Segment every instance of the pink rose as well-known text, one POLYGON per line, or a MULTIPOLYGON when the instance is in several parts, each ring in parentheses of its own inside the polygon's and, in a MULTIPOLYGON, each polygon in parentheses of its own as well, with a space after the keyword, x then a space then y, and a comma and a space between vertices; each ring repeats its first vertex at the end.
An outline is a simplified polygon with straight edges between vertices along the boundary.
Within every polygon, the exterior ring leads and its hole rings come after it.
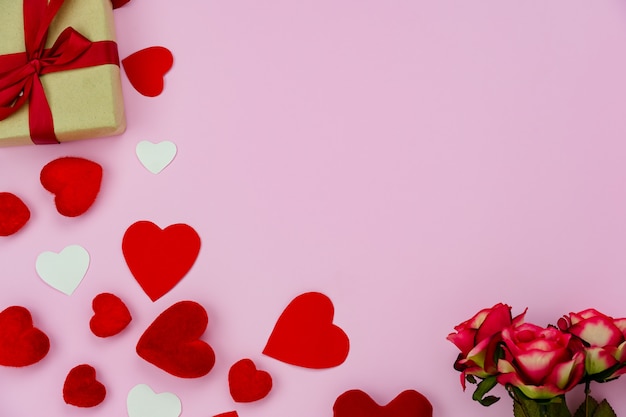
POLYGON ((525 323, 502 330, 502 339, 505 345, 505 358, 498 360, 498 369, 500 373, 497 377, 498 384, 515 386, 527 397, 534 400, 548 400, 561 395, 570 390, 581 381, 584 374, 584 352, 580 343, 572 343, 572 335, 561 332, 558 328, 551 326, 544 328, 528 323, 525 323))
POLYGON ((558 323, 560 329, 569 333, 580 339, 585 344, 585 367, 587 374, 600 381, 614 378, 625 373, 626 369, 623 365, 626 360, 626 318, 614 319, 599 312, 594 309, 589 309, 576 313, 572 313, 560 319, 558 323))
POLYGON ((465 375, 473 375, 482 378, 497 374, 496 351, 501 340, 501 331, 512 325, 517 325, 522 322, 525 312, 512 319, 511 306, 499 303, 491 307, 480 311, 470 319, 454 327, 456 332, 448 334, 447 339, 456 345, 460 352, 454 366, 457 370, 461 371, 461 383, 465 389, 465 375))

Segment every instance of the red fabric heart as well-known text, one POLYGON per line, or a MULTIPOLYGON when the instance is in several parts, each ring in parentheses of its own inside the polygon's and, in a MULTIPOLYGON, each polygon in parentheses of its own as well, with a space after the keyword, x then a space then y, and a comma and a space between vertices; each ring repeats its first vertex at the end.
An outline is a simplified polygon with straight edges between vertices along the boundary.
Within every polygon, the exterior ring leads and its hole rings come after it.
POLYGON ((13 234, 20 230, 28 221, 30 218, 30 212, 28 208, 20 198, 13 194, 8 192, 0 192, 0 236, 8 236, 13 234))
POLYGON ((68 404, 80 407, 94 407, 101 403, 106 398, 106 389, 104 385, 96 379, 96 372, 94 368, 87 364, 82 364, 71 369, 66 378, 63 388, 63 395, 64 401, 68 404))
POLYGON ((63 157, 50 162, 44 166, 40 174, 40 181, 44 188, 55 195, 55 203, 59 213, 68 217, 76 217, 86 212, 93 204, 100 190, 102 178, 102 167, 97 163, 80 157, 63 157))
POLYGON ((131 84, 140 94, 150 97, 155 97, 162 93, 164 86, 164 76, 171 68, 173 64, 173 56, 170 50, 161 46, 152 46, 136 52, 127 57, 122 60, 122 65, 131 84))
POLYGON ((116 9, 121 7, 128 3, 131 0, 112 0, 112 3, 113 9, 116 9))
POLYGON ((334 308, 330 299, 323 294, 315 292, 309 292, 296 297, 286 308, 279 318, 273 330, 263 351, 264 354, 289 364, 309 368, 318 369, 334 367, 344 362, 349 352, 349 339, 342 329, 333 324, 334 308))
POLYGON ((167 372, 175 376, 183 378, 197 378, 205 375, 213 368, 215 357, 213 350, 209 344, 199 339, 205 331, 208 323, 208 317, 204 308, 198 303, 191 301, 181 301, 171 306, 158 316, 142 335, 136 347, 136 351, 140 357, 167 372))
POLYGON ((92 300, 92 306, 94 314, 89 323, 92 333, 99 337, 109 337, 118 334, 128 326, 132 319, 131 315, 127 307, 121 299, 113 294, 107 293, 100 293, 92 300))
POLYGON ((231 395, 234 401, 239 402, 253 402, 262 399, 271 391, 272 385, 272 378, 268 372, 257 369, 253 361, 249 359, 242 359, 231 366, 228 376, 229 387, 231 395))
POLYGON ((351 390, 344 393, 338 397, 333 407, 333 417, 432 417, 433 407, 426 397, 414 390, 406 390, 401 393, 385 406, 380 406, 366 393, 360 390, 351 390))
POLYGON ((50 346, 48 337, 45 333, 33 326, 32 317, 28 309, 20 306, 11 306, 0 313, 0 365, 6 366, 19 367, 31 365, 41 360, 47 355, 50 346))
POLYGON ((139 284, 152 301, 155 301, 167 293, 184 277, 194 264, 200 249, 200 237, 193 228, 185 224, 177 224, 171 225, 162 230, 152 222, 146 221, 139 221, 130 226, 125 232, 122 243, 122 251, 129 269, 139 284))

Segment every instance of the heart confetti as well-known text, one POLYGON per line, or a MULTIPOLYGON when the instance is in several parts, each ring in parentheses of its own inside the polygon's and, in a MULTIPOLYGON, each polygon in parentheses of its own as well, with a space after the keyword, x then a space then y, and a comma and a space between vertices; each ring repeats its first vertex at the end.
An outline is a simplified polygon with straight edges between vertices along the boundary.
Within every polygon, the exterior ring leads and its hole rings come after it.
POLYGON ((268 372, 257 369, 253 361, 249 359, 242 359, 231 366, 228 376, 229 387, 231 395, 234 401, 239 402, 253 402, 262 399, 271 391, 272 385, 272 378, 268 372))
POLYGON ((59 253, 47 251, 42 253, 37 257, 36 264, 36 271, 43 281, 52 287, 68 295, 72 294, 78 286, 86 274, 90 260, 88 252, 82 247, 78 245, 70 245, 65 248, 59 253))
POLYGON ((96 336, 104 338, 118 334, 128 326, 132 319, 131 315, 127 307, 121 299, 113 294, 107 293, 100 293, 92 300, 92 306, 94 314, 90 321, 89 325, 92 332, 96 336))
POLYGON ((14 194, 6 192, 0 192, 0 236, 8 236, 13 234, 20 230, 28 221, 30 218, 30 211, 24 202, 14 194))
POLYGON ((17 306, 11 306, 0 312, 0 365, 4 366, 19 367, 28 366, 38 362, 46 356, 50 347, 49 339, 45 333, 34 327, 31 313, 25 307, 17 306))
POLYGON ((167 392, 159 393, 155 393, 147 384, 139 384, 131 389, 127 397, 127 409, 129 417, 179 417, 182 411, 182 405, 180 400, 175 394, 167 392))
POLYGON ((100 190, 103 170, 98 163, 83 158, 73 157, 63 157, 52 161, 45 165, 40 174, 40 181, 44 188, 55 195, 55 204, 59 213, 68 217, 75 217, 83 214, 93 205, 100 190))
POLYGON ((157 174, 170 164, 176 155, 177 149, 176 145, 170 141, 162 141, 158 143, 153 143, 149 141, 140 141, 136 147, 136 154, 141 163, 146 169, 154 174, 157 174))
POLYGON ((431 404, 425 396, 414 390, 407 390, 402 392, 386 405, 382 406, 378 405, 368 394, 360 390, 351 390, 344 393, 338 397, 333 407, 333 417, 352 417, 356 416, 363 417, 432 417, 433 408, 431 404))
POLYGON ((208 316, 204 308, 199 304, 192 301, 181 301, 171 306, 158 316, 143 334, 137 344, 136 349, 138 355, 148 362, 173 375, 182 378, 196 378, 204 376, 212 369, 215 362, 215 355, 210 345, 199 339, 205 331, 208 324, 208 316))
POLYGON ((154 97, 160 95, 164 88, 164 76, 171 68, 173 64, 173 56, 170 50, 161 46, 153 46, 138 51, 123 59, 122 64, 128 78, 132 86, 141 94, 148 97, 154 97))
POLYGON ((152 222, 146 221, 139 221, 130 226, 125 233, 122 242, 122 251, 127 264, 131 272, 141 287, 152 301, 156 301, 168 292, 184 277, 194 264, 200 249, 200 237, 193 228, 185 224, 177 224, 171 225, 162 230, 152 222))
POLYGON ((87 408, 96 406, 103 402, 106 396, 106 389, 104 385, 96 379, 96 372, 94 368, 86 363, 75 367, 69 372, 66 378, 63 389, 63 398, 66 403, 74 406, 87 408))
POLYGON ((316 292, 310 292, 299 295, 288 305, 279 318, 273 330, 263 351, 264 354, 280 361, 298 366, 315 369, 321 369, 337 366, 344 362, 349 352, 349 339, 343 330, 332 323, 334 314, 334 308, 330 299, 323 294, 316 292))

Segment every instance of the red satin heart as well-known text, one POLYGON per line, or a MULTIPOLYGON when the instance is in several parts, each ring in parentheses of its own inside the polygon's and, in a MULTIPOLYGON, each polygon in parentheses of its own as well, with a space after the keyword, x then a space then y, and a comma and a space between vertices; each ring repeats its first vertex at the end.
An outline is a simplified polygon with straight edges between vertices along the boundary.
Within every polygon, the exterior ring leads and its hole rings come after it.
POLYGON ((191 301, 181 301, 171 306, 158 316, 141 337, 136 347, 136 351, 140 357, 172 375, 183 378, 197 378, 205 375, 212 369, 215 362, 215 356, 213 350, 209 344, 199 339, 205 331, 208 323, 208 317, 204 308, 198 303, 191 301))
POLYGON ((386 405, 382 406, 378 405, 369 395, 360 390, 351 390, 344 393, 337 398, 333 407, 333 417, 432 417, 433 407, 426 397, 414 390, 407 390, 402 392, 386 405))
POLYGON ((89 323, 92 333, 99 337, 109 337, 118 334, 128 326, 132 319, 131 315, 127 307, 121 299, 113 294, 107 293, 100 293, 92 300, 92 306, 94 314, 89 323))
POLYGON ((20 198, 13 194, 8 192, 0 192, 0 236, 8 236, 13 234, 20 230, 28 221, 30 218, 30 211, 20 198))
POLYGON ((127 57, 122 60, 122 65, 131 84, 140 94, 150 97, 155 97, 162 93, 164 86, 164 76, 171 68, 173 64, 173 56, 170 50, 161 46, 152 46, 136 52, 127 57))
POLYGON ((55 195, 55 204, 59 213, 68 217, 76 217, 86 212, 93 204, 100 190, 103 170, 98 163, 80 157, 63 157, 50 162, 44 166, 40 174, 40 181, 44 188, 55 195))
POLYGON ((106 396, 106 389, 104 385, 96 379, 96 371, 91 365, 83 364, 75 367, 68 373, 63 388, 63 398, 66 403, 74 406, 87 408, 96 406, 104 400, 106 396))
POLYGON ((253 402, 262 399, 271 391, 272 385, 272 378, 268 372, 257 369, 253 361, 249 359, 242 359, 231 366, 228 376, 229 387, 231 395, 234 401, 239 402, 253 402))
POLYGON ((6 366, 19 367, 31 365, 41 360, 47 355, 50 346, 48 337, 45 333, 33 326, 32 317, 28 309, 20 306, 11 306, 0 313, 0 365, 6 366))
POLYGON ((146 221, 139 221, 130 226, 125 232, 122 243, 122 251, 127 264, 131 272, 139 284, 152 301, 155 301, 167 293, 184 277, 194 264, 200 249, 200 237, 193 228, 185 224, 177 224, 171 225, 162 230, 152 222, 146 221))
POLYGON ((333 324, 334 308, 330 299, 321 293, 309 292, 296 297, 286 308, 279 318, 262 353, 278 360, 294 365, 308 368, 319 369, 337 366, 344 362, 349 352, 349 339, 342 329, 333 324))

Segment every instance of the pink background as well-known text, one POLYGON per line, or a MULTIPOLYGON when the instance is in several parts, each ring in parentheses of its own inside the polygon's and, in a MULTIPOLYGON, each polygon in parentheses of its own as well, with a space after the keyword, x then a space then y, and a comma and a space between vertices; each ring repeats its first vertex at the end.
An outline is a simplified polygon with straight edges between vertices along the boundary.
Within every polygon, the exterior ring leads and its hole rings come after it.
MULTIPOLYGON (((529 307, 528 320, 544 326, 566 313, 592 307, 614 316, 625 316, 626 245, 626 4, 620 0, 535 0, 520 2, 496 0, 341 0, 195 1, 135 0, 115 13, 121 57, 151 45, 164 45, 173 51, 176 65, 167 76, 165 93, 153 99, 138 95, 123 74, 128 130, 120 136, 55 146, 0 149, 0 190, 16 193, 31 207, 32 219, 18 234, 0 239, 0 306, 26 305, 53 342, 49 355, 37 365, 20 369, 0 368, 0 414, 8 416, 126 416, 126 393, 139 382, 180 396, 185 417, 207 417, 236 409, 241 417, 331 416, 335 398, 348 389, 360 388, 384 405, 404 389, 416 389, 432 400, 436 417, 510 415, 511 402, 499 387, 502 402, 486 409, 471 400, 471 392, 462 392, 452 365, 458 350, 444 338, 456 324, 500 301, 510 304, 516 314, 529 307), (306 291, 322 291, 334 301, 336 322, 351 338, 351 352, 346 362, 337 368, 315 371, 287 365, 261 354, 278 315, 292 298, 306 291), (121 253, 121 238, 129 225, 143 218, 164 226, 181 222, 194 226, 203 240, 200 255, 189 275, 167 295, 153 304, 132 278, 121 253), (183 298, 199 301, 211 319, 205 338, 216 351, 217 363, 209 375, 197 380, 180 380, 143 361, 133 352, 137 339, 158 313, 183 298), (98 161, 104 168, 103 188, 94 206, 80 218, 64 218, 55 211, 51 195, 39 184, 39 172, 46 163, 65 154, 98 161), (71 297, 44 285, 34 270, 36 256, 44 251, 59 251, 69 244, 82 244, 92 257, 85 279, 71 297), (247 356, 274 377, 274 389, 266 399, 244 406, 231 401, 226 380, 229 366, 247 356), (60 391, 68 370, 80 363, 92 363, 109 392, 105 403, 93 409, 79 409, 64 404, 60 391), (127 330, 114 338, 98 339, 88 331, 92 297, 107 290, 124 298, 135 318, 127 330), (176 142, 179 152, 172 164, 157 176, 144 169, 133 152, 139 140, 176 142)), ((626 413, 625 380, 593 388, 598 397, 608 396, 619 415, 626 413)), ((577 388, 570 403, 581 398, 577 388)))

